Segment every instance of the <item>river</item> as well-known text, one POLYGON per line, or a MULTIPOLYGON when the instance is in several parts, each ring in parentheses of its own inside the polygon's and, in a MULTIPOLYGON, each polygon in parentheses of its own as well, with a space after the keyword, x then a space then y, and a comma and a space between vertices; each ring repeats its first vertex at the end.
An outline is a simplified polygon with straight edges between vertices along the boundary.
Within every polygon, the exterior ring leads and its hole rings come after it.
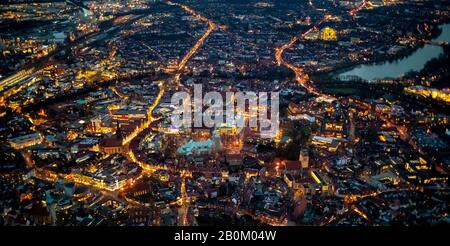
MULTIPOLYGON (((388 61, 365 64, 356 66, 336 76, 344 80, 349 77, 353 77, 355 76, 368 81, 380 79, 389 79, 398 78, 411 71, 418 71, 422 70, 427 62, 434 58, 438 57, 444 53, 443 48, 439 46, 427 44, 419 48, 409 55, 400 59, 392 61, 388 61)), ((450 42, 450 23, 439 25, 439 27, 442 31, 440 35, 431 41, 444 42, 450 42)))

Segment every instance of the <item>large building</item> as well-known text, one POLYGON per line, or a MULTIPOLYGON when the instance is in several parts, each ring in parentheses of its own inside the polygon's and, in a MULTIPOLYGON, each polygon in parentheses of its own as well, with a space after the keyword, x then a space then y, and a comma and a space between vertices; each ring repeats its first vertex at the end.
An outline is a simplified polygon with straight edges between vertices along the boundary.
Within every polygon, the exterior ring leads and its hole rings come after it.
POLYGON ((38 133, 31 133, 33 134, 29 134, 13 138, 8 139, 8 141, 11 146, 12 147, 16 149, 21 149, 25 148, 38 144, 40 144, 43 140, 42 136, 38 133))
POLYGON ((147 116, 147 112, 145 109, 137 107, 123 107, 113 112, 112 115, 114 120, 123 120, 125 121, 131 119, 145 119, 147 116))

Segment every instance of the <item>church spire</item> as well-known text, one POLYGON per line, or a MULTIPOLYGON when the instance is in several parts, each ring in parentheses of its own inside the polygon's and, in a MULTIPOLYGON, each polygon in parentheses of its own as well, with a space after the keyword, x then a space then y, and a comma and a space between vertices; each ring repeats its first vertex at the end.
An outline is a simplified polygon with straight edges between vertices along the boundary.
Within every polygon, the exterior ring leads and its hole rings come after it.
POLYGON ((122 137, 122 132, 120 126, 119 121, 116 121, 116 138, 120 140, 122 140, 123 136, 122 137))

